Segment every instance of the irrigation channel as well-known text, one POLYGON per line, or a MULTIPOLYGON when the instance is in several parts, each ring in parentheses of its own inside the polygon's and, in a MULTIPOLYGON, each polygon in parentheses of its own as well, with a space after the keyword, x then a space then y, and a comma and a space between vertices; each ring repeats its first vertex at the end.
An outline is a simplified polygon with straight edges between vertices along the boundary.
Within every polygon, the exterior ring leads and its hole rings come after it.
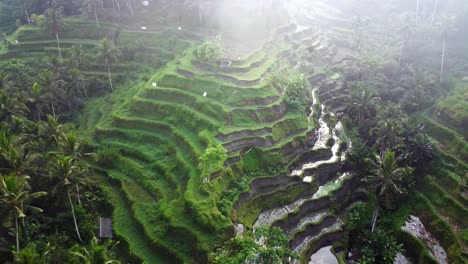
MULTIPOLYGON (((298 169, 295 169, 290 172, 290 177, 301 177, 303 182, 311 183, 318 182, 311 172, 323 166, 339 164, 345 160, 346 152, 350 150, 351 143, 344 133, 342 122, 338 121, 335 125, 330 125, 326 118, 327 114, 325 105, 319 103, 317 88, 311 90, 312 96, 312 104, 310 108, 309 123, 310 127, 314 121, 314 117, 320 115, 318 122, 319 126, 315 131, 317 140, 311 151, 327 150, 332 152, 331 158, 299 164, 298 169), (340 151, 340 145, 345 142, 348 147, 345 151, 340 151), (315 113, 315 109, 319 109, 322 113, 315 113)), ((271 226, 276 222, 287 217, 291 213, 300 211, 302 206, 306 203, 318 201, 336 191, 342 187, 345 180, 349 179, 353 176, 347 172, 342 174, 319 186, 317 191, 309 196, 301 198, 290 204, 277 208, 273 208, 262 212, 255 223, 254 227, 262 225, 271 226)), ((293 228, 289 228, 284 231, 290 238, 308 226, 320 223, 326 218, 330 218, 333 213, 330 208, 324 208, 305 215, 300 219, 298 224, 293 228)), ((296 253, 301 254, 308 250, 312 242, 315 242, 326 234, 333 233, 340 230, 344 223, 338 216, 331 224, 320 229, 318 233, 307 236, 299 243, 291 248, 296 253)), ((336 258, 331 251, 331 245, 327 245, 313 254, 310 258, 310 263, 338 263, 336 258)), ((238 226, 236 228, 238 235, 243 227, 238 226)), ((329 116, 334 117, 334 113, 328 113, 329 116)))

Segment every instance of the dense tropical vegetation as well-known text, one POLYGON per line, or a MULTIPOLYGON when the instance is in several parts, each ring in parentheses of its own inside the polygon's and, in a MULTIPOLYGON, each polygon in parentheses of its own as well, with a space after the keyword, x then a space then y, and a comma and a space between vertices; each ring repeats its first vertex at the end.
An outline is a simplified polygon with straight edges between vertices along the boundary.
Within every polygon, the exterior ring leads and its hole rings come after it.
POLYGON ((396 257, 404 257, 416 263, 443 263, 426 240, 403 228, 411 216, 416 216, 446 254, 446 263, 468 262, 467 203, 468 49, 468 4, 460 0, 386 1, 377 5, 371 1, 263 1, 225 1, 39 0, 0 0, 0 263, 307 263, 323 246, 331 246, 330 254, 340 262, 371 263, 393 263, 396 257), (112 218, 115 240, 99 238, 98 218, 112 218))

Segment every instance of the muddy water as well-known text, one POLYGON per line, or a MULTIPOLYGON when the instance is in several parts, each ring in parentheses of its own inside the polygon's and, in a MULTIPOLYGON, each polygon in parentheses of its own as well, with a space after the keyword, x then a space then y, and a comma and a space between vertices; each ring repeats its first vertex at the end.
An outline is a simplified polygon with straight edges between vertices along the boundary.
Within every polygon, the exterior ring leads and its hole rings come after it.
POLYGON ((411 263, 405 256, 400 253, 399 252, 396 256, 393 264, 411 264, 411 263))
POLYGON ((309 263, 310 264, 338 264, 338 262, 336 258, 331 251, 332 247, 333 246, 329 246, 322 248, 312 255, 310 260, 309 263))
POLYGON ((448 264, 448 258, 446 252, 440 244, 438 240, 433 237, 425 228, 425 227, 418 217, 411 215, 402 228, 404 230, 412 234, 420 239, 425 243, 429 250, 432 254, 437 260, 441 264, 448 264))

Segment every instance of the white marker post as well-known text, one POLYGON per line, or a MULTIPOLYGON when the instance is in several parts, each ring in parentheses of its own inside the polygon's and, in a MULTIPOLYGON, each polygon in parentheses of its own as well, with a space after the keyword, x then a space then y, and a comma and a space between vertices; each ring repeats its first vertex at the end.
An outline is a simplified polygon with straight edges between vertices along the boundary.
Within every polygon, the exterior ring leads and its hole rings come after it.
POLYGON ((207 92, 204 92, 203 95, 203 97, 206 97, 207 96, 207 92))
POLYGON ((146 30, 147 28, 144 26, 141 27, 142 30, 146 30))
POLYGON ((153 87, 157 87, 157 83, 155 82, 153 82, 152 85, 153 87))

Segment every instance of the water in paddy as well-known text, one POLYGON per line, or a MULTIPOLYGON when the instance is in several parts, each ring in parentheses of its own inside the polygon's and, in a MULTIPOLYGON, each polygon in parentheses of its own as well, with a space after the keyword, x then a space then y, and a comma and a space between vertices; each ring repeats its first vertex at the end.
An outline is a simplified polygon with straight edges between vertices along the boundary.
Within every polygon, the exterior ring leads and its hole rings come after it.
POLYGON ((425 227, 418 217, 411 215, 402 228, 404 230, 412 234, 422 240, 426 245, 431 253, 437 260, 441 264, 448 264, 448 258, 446 252, 440 244, 438 240, 433 237, 425 228, 425 227))
POLYGON ((312 255, 310 260, 309 263, 310 264, 338 264, 338 262, 336 258, 331 251, 332 246, 328 246, 323 248, 322 248, 312 255))
POLYGON ((396 256, 393 264, 411 264, 411 263, 405 256, 400 253, 399 252, 396 256))

